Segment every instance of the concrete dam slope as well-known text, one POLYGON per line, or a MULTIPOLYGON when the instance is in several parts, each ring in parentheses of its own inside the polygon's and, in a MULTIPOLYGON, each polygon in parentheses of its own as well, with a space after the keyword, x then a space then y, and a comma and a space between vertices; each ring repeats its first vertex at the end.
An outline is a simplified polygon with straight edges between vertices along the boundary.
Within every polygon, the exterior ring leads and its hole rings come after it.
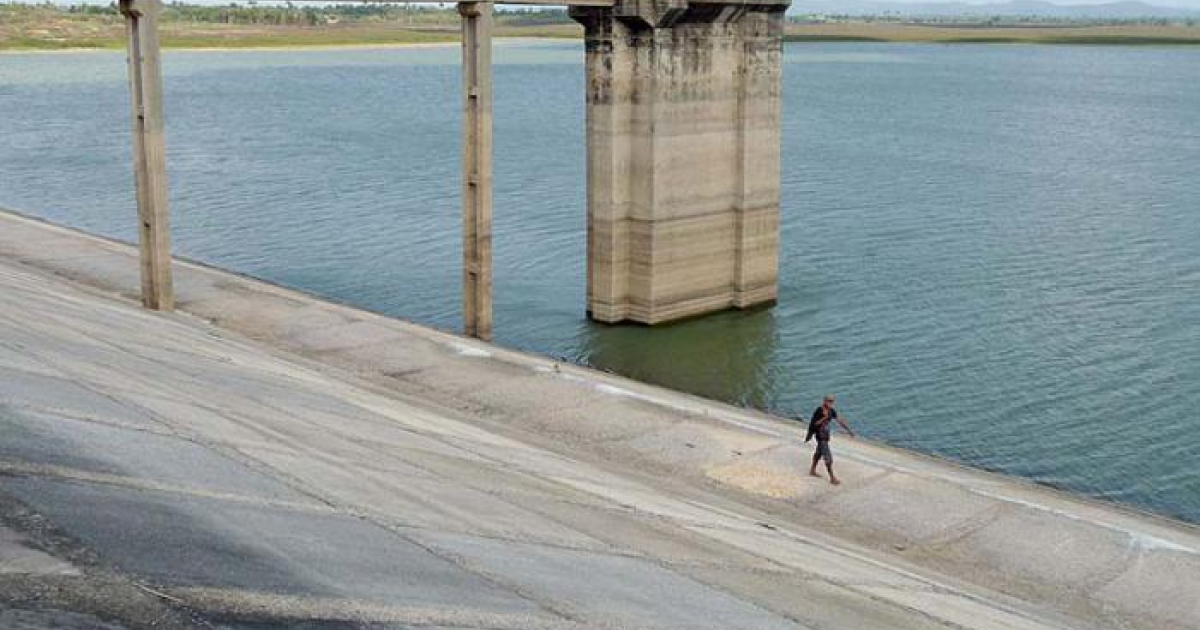
POLYGON ((733 629, 1136 629, 1179 630, 1200 628, 1200 533, 1196 528, 863 441, 837 441, 843 487, 802 476, 810 452, 793 423, 396 321, 195 264, 175 265, 178 313, 154 313, 138 308, 139 275, 135 248, 0 212, 0 628, 223 628, 733 629))

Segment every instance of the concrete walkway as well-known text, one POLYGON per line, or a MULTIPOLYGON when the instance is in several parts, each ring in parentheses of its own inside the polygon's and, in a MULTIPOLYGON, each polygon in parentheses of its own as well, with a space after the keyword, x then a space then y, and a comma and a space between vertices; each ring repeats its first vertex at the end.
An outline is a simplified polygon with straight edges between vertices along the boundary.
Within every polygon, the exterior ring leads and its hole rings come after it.
POLYGON ((143 312, 131 298, 137 286, 134 252, 128 247, 0 212, 0 628, 466 628, 893 629, 1200 628, 1200 533, 1194 528, 865 442, 838 443, 844 485, 836 489, 797 474, 807 455, 795 424, 482 344, 340 306, 201 266, 177 266, 180 314, 143 312))

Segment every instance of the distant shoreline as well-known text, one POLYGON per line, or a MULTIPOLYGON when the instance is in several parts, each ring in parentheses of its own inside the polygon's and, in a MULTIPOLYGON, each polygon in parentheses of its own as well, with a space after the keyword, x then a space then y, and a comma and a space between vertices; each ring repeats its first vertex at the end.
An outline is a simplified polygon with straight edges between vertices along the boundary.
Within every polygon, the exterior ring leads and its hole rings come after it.
MULTIPOLYGON (((450 40, 441 42, 352 43, 338 44, 307 44, 215 47, 209 46, 163 46, 164 50, 172 52, 284 52, 293 51, 297 52, 331 50, 371 50, 453 48, 460 46, 460 41, 450 40)), ((38 54, 119 53, 123 53, 126 49, 121 46, 106 47, 20 48, 0 48, 0 55, 38 54)), ((494 38, 494 43, 527 42, 553 42, 570 41, 565 38, 534 36, 508 36, 494 38)))
POLYGON ((1104 45, 1129 46, 1159 45, 1186 46, 1200 45, 1200 27, 1146 25, 1140 24, 1105 26, 1039 25, 997 26, 982 24, 944 25, 911 24, 895 22, 839 22, 816 24, 788 24, 785 36, 787 42, 861 42, 896 43, 993 44, 1104 45))
MULTIPOLYGON (((165 46, 164 50, 175 52, 267 52, 343 50, 412 49, 455 48, 460 45, 460 41, 445 41, 443 42, 420 42, 321 44, 274 45, 218 47, 193 47, 189 46, 177 47, 165 46)), ((121 45, 112 47, 90 47, 42 49, 36 48, 23 48, 0 49, 0 55, 11 54, 57 54, 80 53, 116 53, 126 51, 121 45)), ((530 37, 497 37, 493 40, 497 43, 520 42, 562 42, 563 38, 537 37, 530 37)))
MULTIPOLYGON (((1162 46, 1200 46, 1200 27, 1140 25, 1098 26, 1035 26, 931 25, 890 22, 839 22, 818 24, 788 24, 784 41, 811 43, 846 43, 1039 44, 1051 45, 1162 46)), ((244 30, 236 28, 216 30, 209 26, 202 32, 193 32, 173 25, 163 31, 163 49, 192 51, 365 49, 438 47, 459 45, 457 30, 419 30, 367 28, 289 28, 244 30)), ((39 39, 35 36, 0 37, 0 53, 115 51, 124 50, 124 39, 109 33, 98 37, 63 37, 39 39)), ((497 28, 496 39, 551 40, 580 40, 583 31, 575 24, 497 28)))
MULTIPOLYGON (((293 10, 220 7, 211 8, 171 5, 158 26, 161 47, 168 50, 307 49, 358 47, 374 48, 455 44, 461 40, 458 16, 452 11, 418 11, 412 15, 391 13, 359 15, 344 9, 330 13, 293 10)), ((123 50, 125 46, 125 27, 123 19, 112 10, 100 9, 84 12, 57 9, 39 5, 0 5, 0 51, 95 50, 123 50)), ((516 23, 498 19, 493 32, 495 37, 580 38, 583 28, 573 23, 516 23)), ((385 9, 367 7, 369 13, 385 9)))
MULTIPOLYGON (((175 52, 272 52, 297 51, 395 49, 417 49, 455 47, 459 46, 459 41, 444 41, 446 42, 371 43, 271 45, 253 46, 229 46, 225 47, 203 46, 163 46, 164 50, 175 52)), ((91 46, 85 47, 41 48, 0 48, 0 55, 27 54, 111 53, 125 52, 124 46, 100 47, 91 46)), ((545 38, 519 38, 523 40, 540 40, 545 38)), ((509 40, 518 38, 497 38, 497 41, 509 40)))

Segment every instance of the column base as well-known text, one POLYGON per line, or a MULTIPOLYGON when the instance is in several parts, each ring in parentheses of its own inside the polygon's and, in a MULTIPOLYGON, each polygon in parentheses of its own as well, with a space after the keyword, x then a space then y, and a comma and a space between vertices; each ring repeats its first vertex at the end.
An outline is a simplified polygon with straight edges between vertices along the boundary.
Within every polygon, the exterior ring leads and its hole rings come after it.
POLYGON ((654 306, 634 304, 618 306, 604 304, 594 305, 587 312, 587 316, 590 320, 607 324, 633 323, 652 326, 679 322, 715 313, 732 310, 755 310, 772 307, 777 303, 776 288, 772 285, 748 291, 738 292, 732 296, 704 297, 654 306))

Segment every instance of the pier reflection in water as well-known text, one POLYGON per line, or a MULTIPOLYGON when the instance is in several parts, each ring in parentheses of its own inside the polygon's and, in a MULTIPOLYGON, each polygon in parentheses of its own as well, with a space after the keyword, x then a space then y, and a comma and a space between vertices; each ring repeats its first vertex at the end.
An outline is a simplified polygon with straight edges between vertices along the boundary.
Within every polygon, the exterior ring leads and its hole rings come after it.
POLYGON ((732 311, 654 328, 637 325, 608 326, 601 324, 590 324, 583 329, 575 361, 647 382, 694 393, 710 398, 761 409, 769 406, 776 381, 767 374, 775 360, 778 342, 775 313, 767 308, 742 312, 732 311))

